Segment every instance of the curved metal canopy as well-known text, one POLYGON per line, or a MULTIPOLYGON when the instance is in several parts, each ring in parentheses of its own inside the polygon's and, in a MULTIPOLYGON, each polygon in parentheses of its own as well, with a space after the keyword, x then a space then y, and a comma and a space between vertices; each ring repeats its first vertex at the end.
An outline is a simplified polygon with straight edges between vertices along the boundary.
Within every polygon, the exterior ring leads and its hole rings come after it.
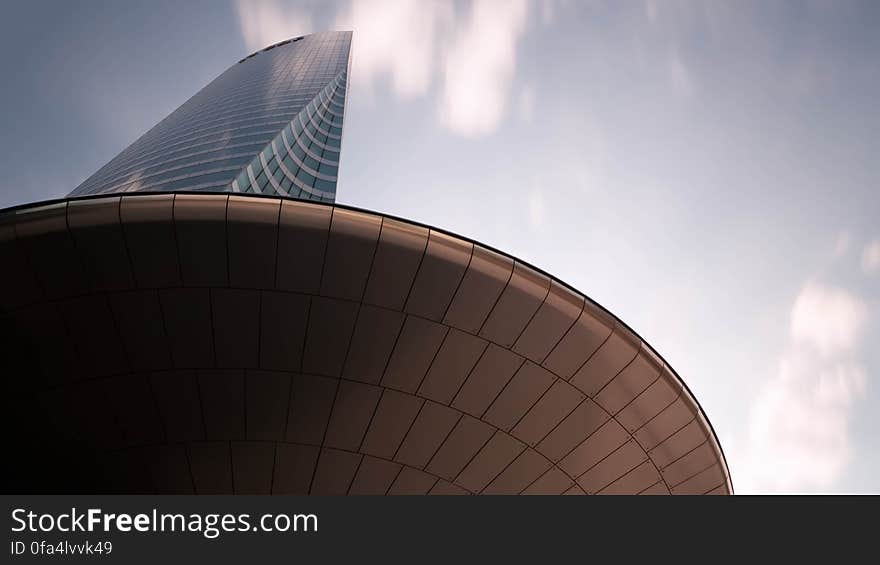
POLYGON ((458 236, 407 221, 347 207, 248 195, 142 193, 41 203, 8 210, 0 215, 0 260, 5 267, 0 298, 24 411, 35 421, 21 444, 67 446, 46 452, 35 447, 19 457, 25 467, 54 466, 52 472, 31 474, 37 490, 78 489, 121 492, 292 493, 726 494, 733 491, 723 453, 702 410, 677 374, 625 324, 578 292, 521 261, 458 236))

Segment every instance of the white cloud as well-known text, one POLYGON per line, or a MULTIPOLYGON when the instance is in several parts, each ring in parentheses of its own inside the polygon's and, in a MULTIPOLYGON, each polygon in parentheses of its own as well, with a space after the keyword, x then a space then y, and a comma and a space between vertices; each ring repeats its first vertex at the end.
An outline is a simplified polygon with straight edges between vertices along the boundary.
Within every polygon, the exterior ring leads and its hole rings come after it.
POLYGON ((246 45, 249 50, 257 50, 280 41, 312 32, 312 23, 311 16, 300 8, 273 0, 236 0, 236 6, 241 32, 246 45))
POLYGON ((520 93, 518 103, 518 114, 521 120, 526 123, 530 123, 533 121, 534 113, 534 91, 531 85, 525 85, 520 93))
POLYGON ((798 295, 792 310, 789 340, 774 376, 761 387, 749 411, 747 436, 744 443, 730 445, 731 469, 738 492, 778 492, 827 491, 832 488, 852 458, 853 448, 850 437, 850 421, 855 402, 863 397, 867 382, 865 370, 856 358, 854 350, 864 331, 866 306, 860 299, 844 290, 808 282, 798 295), (834 331, 842 333, 843 337, 830 337, 834 331))
POLYGON ((835 243, 834 252, 834 256, 839 258, 845 255, 849 251, 851 244, 851 237, 848 231, 841 231, 837 236, 835 243))
POLYGON ((556 18, 558 0, 540 0, 540 11, 542 23, 546 25, 552 24, 556 18))
POLYGON ((682 59, 677 50, 671 50, 667 57, 667 76, 671 89, 678 95, 685 98, 689 98, 694 94, 695 88, 694 80, 690 71, 682 59))
POLYGON ((870 275, 880 272, 880 239, 871 242, 866 246, 862 254, 861 265, 864 273, 870 275))
POLYGON ((658 15, 656 2, 653 0, 645 0, 644 5, 644 10, 646 18, 653 24, 657 22, 657 15, 658 15))
POLYGON ((528 216, 529 224, 534 228, 540 228, 544 223, 546 215, 543 194, 539 188, 535 187, 528 193, 528 216))
POLYGON ((455 35, 445 55, 442 70, 444 78, 438 112, 440 123, 454 132, 466 136, 478 136, 490 133, 495 129, 506 111, 510 87, 516 65, 516 43, 525 28, 527 12, 526 0, 512 0, 503 4, 493 0, 474 0, 467 20, 455 35))
POLYGON ((354 0, 336 19, 337 28, 355 30, 352 51, 352 72, 355 81, 361 81, 369 87, 374 79, 384 75, 389 76, 395 93, 405 98, 426 94, 436 70, 441 47, 440 34, 448 29, 453 19, 453 4, 436 0, 354 0))
MULTIPOLYGON (((493 132, 507 112, 512 82, 516 68, 516 43, 527 27, 528 0, 473 0, 468 4, 458 4, 443 0, 352 0, 335 15, 334 28, 354 31, 352 54, 352 79, 369 97, 378 78, 389 78, 394 95, 404 99, 427 95, 433 83, 439 88, 437 114, 439 125, 464 136, 481 136, 493 132)), ((306 10, 278 0, 235 0, 242 35, 249 49, 255 50, 290 37, 312 32, 312 18, 306 10)), ((540 14, 545 24, 552 22, 560 4, 554 0, 541 0, 540 14)), ((528 104, 530 93, 526 92, 522 104, 528 104)))
POLYGON ((853 402, 862 396, 866 378, 863 368, 852 362, 826 364, 822 362, 813 363, 808 354, 791 352, 780 361, 778 374, 763 387, 751 408, 748 424, 748 445, 744 458, 738 460, 732 470, 738 492, 776 492, 827 491, 841 475, 852 456, 849 427, 853 402))
POLYGON ((860 300, 842 289, 824 287, 814 282, 808 282, 799 294, 792 310, 790 332, 793 339, 815 349, 823 356, 830 356, 852 350, 857 344, 867 320, 867 308, 860 300))

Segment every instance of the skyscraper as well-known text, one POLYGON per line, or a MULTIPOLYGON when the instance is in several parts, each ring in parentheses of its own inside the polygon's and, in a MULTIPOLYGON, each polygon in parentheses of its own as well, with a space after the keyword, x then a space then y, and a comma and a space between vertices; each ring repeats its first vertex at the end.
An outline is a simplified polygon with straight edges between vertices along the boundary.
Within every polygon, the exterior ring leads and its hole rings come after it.
POLYGON ((39 491, 302 493, 569 493, 730 493, 732 488, 721 448, 702 410, 681 379, 649 345, 612 314, 560 280, 502 252, 439 229, 335 203, 351 40, 348 32, 316 34, 283 42, 242 59, 82 184, 68 198, 13 208, 0 212, 0 260, 7 270, 0 290, 7 397, 16 399, 10 419, 18 424, 9 449, 22 490, 39 491))
POLYGON ((330 202, 334 201, 341 143, 351 32, 331 32, 299 37, 272 45, 239 61, 76 188, 69 196, 122 192, 191 190, 208 191, 252 192, 330 202))

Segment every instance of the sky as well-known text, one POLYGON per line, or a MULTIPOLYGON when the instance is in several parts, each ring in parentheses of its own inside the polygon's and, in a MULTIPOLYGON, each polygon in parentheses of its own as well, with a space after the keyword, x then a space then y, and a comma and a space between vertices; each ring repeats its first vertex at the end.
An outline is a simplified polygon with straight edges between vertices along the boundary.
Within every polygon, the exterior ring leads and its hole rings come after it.
POLYGON ((279 40, 325 29, 353 29, 352 67, 337 201, 435 225, 494 246, 550 272, 617 314, 663 355, 689 385, 719 434, 737 493, 880 493, 880 324, 880 33, 880 3, 835 1, 704 1, 426 0, 254 1, 4 2, 0 20, 3 126, 0 130, 0 207, 64 195, 241 57, 279 40))

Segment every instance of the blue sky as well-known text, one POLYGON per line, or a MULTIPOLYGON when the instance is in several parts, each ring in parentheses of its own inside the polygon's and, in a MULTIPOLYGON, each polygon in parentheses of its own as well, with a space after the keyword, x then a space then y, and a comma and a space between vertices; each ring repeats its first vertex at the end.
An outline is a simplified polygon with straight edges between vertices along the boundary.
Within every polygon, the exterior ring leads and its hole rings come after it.
POLYGON ((340 173, 338 201, 438 225, 508 251, 560 277, 615 312, 663 354, 693 389, 721 437, 737 492, 880 492, 880 213, 880 115, 875 106, 880 97, 880 5, 875 2, 657 2, 357 0, 306 2, 278 0, 262 2, 5 2, 0 34, 4 117, 0 138, 0 207, 65 194, 234 62, 273 41, 323 29, 354 29, 353 70, 340 173))

